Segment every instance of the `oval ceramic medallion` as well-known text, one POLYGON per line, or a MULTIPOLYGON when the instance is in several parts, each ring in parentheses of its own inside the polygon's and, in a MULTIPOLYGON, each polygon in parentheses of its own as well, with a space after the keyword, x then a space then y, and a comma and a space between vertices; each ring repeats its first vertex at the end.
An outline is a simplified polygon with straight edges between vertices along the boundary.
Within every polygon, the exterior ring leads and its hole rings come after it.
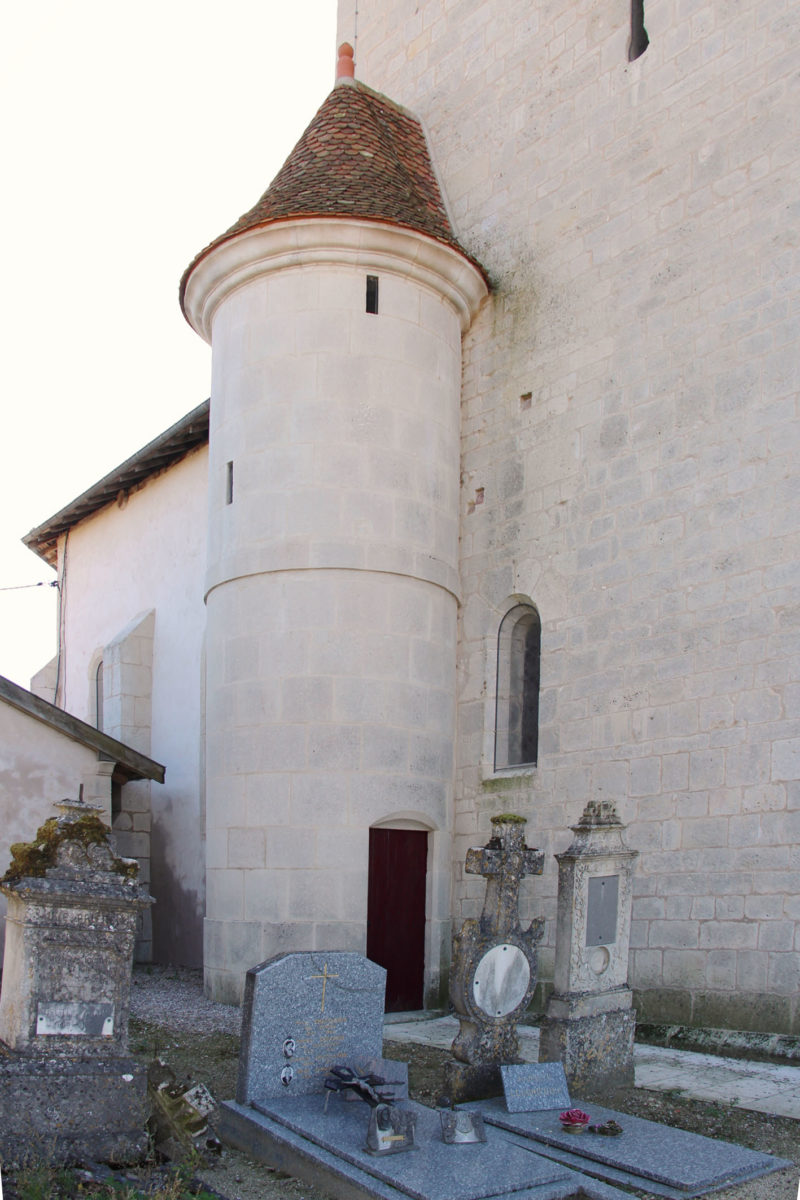
POLYGON ((609 966, 611 957, 608 950, 604 945, 594 948, 589 958, 589 965, 591 970, 597 975, 603 974, 609 966))
POLYGON ((475 1004, 489 1016, 498 1017, 506 1015, 518 1007, 524 998, 530 982, 530 967, 526 956, 518 947, 508 944, 502 944, 491 948, 479 961, 473 979, 472 991, 475 1004))

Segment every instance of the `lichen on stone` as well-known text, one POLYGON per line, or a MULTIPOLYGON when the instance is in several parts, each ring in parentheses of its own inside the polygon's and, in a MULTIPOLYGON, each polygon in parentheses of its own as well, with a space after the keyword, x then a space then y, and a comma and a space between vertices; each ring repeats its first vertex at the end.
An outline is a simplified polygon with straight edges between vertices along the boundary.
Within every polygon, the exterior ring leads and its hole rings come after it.
POLYGON ((120 859, 114 856, 108 841, 110 830, 95 814, 86 814, 74 819, 51 817, 37 831, 35 839, 29 843, 15 843, 10 848, 12 860, 4 875, 0 879, 0 886, 11 884, 25 877, 42 877, 57 863, 59 847, 68 842, 87 848, 94 845, 107 846, 111 855, 111 866, 114 871, 126 877, 134 878, 138 871, 138 864, 133 860, 120 859))

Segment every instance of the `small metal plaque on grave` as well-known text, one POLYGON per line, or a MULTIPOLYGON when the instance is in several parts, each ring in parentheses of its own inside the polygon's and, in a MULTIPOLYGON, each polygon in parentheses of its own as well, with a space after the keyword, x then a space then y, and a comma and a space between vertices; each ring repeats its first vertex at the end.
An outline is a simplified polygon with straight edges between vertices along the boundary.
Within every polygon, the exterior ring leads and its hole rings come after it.
POLYGON ((372 1155, 390 1155, 416 1149, 415 1134, 417 1115, 414 1111, 401 1110, 387 1104, 381 1104, 371 1110, 365 1150, 372 1155))
POLYGON ((507 1109, 510 1113, 570 1108, 571 1104, 564 1067, 560 1061, 534 1064, 501 1065, 500 1069, 507 1109))
POLYGON ((462 1111, 440 1110, 440 1115, 442 1130, 442 1138, 445 1144, 464 1144, 485 1143, 486 1137, 482 1113, 462 1111))
POLYGON ((616 943, 617 933, 618 899, 619 891, 619 875, 589 877, 588 883, 588 895, 586 929, 586 946, 610 945, 616 943))
POLYGON ((36 1036, 65 1036, 112 1037, 114 1032, 114 1003, 97 1003, 80 1001, 60 1002, 47 1002, 39 1000, 37 1008, 36 1036))

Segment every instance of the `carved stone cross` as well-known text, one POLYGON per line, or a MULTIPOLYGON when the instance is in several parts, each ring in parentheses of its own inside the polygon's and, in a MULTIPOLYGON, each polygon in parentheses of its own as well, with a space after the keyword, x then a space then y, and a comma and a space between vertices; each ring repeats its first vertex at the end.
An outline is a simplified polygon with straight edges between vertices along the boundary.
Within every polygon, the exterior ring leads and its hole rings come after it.
POLYGON ((544 852, 527 847, 523 842, 525 821, 518 817, 519 824, 494 817, 500 828, 488 845, 481 848, 471 848, 467 851, 465 869, 467 873, 483 875, 487 884, 482 913, 479 920, 481 933, 486 937, 497 936, 504 940, 506 935, 519 929, 519 890, 522 879, 527 875, 541 875, 543 871, 544 852))
POLYGON ((524 839, 525 819, 510 813, 492 818, 492 837, 486 846, 467 850, 466 872, 484 876, 487 885, 481 917, 467 919, 453 941, 454 951, 451 973, 451 999, 460 1020, 460 1029, 451 1049, 457 1062, 447 1064, 446 1075, 453 1100, 463 1100, 489 1094, 499 1081, 499 1064, 519 1061, 519 1047, 516 1026, 532 997, 536 984, 536 944, 541 940, 545 921, 538 917, 523 931, 519 919, 519 887, 524 876, 543 874, 544 852, 526 847, 524 839))

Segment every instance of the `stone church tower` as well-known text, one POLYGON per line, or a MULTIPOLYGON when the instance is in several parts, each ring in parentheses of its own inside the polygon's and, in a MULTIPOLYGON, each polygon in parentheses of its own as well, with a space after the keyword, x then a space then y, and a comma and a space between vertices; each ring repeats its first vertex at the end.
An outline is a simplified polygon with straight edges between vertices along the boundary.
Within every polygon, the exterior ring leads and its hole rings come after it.
POLYGON ((613 800, 636 850, 630 968, 640 1019, 800 1033, 800 409, 800 276, 797 234, 800 155, 799 7, 783 0, 423 0, 339 0, 339 37, 354 42, 358 78, 413 110, 423 122, 459 238, 492 278, 491 294, 464 338, 460 576, 453 924, 475 913, 482 885, 459 871, 467 847, 485 842, 491 815, 510 810, 528 817, 527 841, 546 850, 545 870, 525 904, 547 920, 541 975, 552 979, 556 860, 587 800, 613 800), (504 678, 534 655, 537 619, 541 626, 540 683, 537 742, 514 732, 504 678))
POLYGON ((265 195, 236 224, 197 256, 182 280, 182 304, 189 323, 212 345, 207 612, 206 768, 207 832, 206 982, 212 997, 235 1000, 248 967, 284 950, 347 949, 405 956, 394 973, 412 988, 389 998, 397 1007, 418 1007, 438 994, 442 961, 449 945, 457 629, 461 338, 488 291, 483 272, 454 239, 420 124, 411 114, 353 79, 352 50, 342 47, 336 85, 265 195))

